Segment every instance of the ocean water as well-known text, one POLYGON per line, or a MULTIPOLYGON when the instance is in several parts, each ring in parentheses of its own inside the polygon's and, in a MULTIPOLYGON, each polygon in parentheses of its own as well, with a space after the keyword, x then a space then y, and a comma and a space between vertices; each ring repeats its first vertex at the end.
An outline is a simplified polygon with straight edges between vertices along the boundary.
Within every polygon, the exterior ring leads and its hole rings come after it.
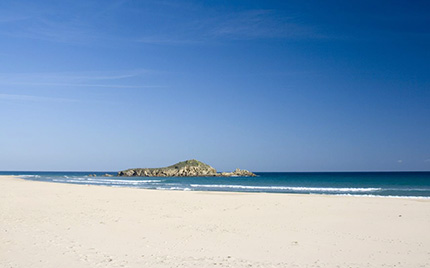
POLYGON ((99 185, 115 187, 127 187, 147 189, 198 191, 258 192, 274 193, 350 195, 422 198, 430 199, 430 172, 318 172, 256 173, 258 177, 169 177, 165 178, 151 177, 100 177, 106 173, 114 175, 115 173, 101 172, 14 172, 0 172, 0 175, 18 175, 23 179, 48 182, 90 185, 99 185), (97 174, 97 177, 90 177, 89 174, 97 174))

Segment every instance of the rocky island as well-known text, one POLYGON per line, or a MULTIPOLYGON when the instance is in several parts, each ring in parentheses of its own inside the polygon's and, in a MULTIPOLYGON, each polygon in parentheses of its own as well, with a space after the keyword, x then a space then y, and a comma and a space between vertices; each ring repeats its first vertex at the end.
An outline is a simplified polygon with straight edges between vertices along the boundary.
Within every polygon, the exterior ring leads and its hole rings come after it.
POLYGON ((192 159, 194 160, 189 160, 183 161, 167 167, 157 168, 139 168, 129 169, 122 171, 118 172, 117 176, 134 177, 132 176, 141 177, 204 177, 208 176, 231 177, 241 176, 252 177, 257 176, 250 171, 238 169, 232 172, 217 172, 216 169, 200 161, 192 159))

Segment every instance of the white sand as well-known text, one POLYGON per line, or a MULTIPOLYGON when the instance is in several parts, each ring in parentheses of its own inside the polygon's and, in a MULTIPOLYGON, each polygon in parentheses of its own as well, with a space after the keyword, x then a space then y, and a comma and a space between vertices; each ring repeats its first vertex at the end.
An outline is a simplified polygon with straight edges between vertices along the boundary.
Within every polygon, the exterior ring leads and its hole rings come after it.
POLYGON ((252 267, 421 267, 430 267, 430 200, 304 195, 204 192, 162 191, 62 184, 27 181, 10 177, 0 177, 0 267, 10 268, 49 267, 252 267))

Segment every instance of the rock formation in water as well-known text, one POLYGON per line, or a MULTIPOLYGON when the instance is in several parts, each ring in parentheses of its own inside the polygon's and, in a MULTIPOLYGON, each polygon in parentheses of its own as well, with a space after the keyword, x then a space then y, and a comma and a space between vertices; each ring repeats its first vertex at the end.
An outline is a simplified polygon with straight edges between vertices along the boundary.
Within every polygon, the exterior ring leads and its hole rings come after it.
POLYGON ((117 176, 123 176, 130 177, 134 176, 141 177, 194 177, 217 176, 229 177, 236 176, 257 176, 250 171, 237 169, 232 172, 227 172, 217 173, 216 169, 204 163, 197 160, 187 160, 167 167, 159 168, 141 168, 129 169, 122 171, 118 172, 117 176))
MULTIPOLYGON (((114 175, 106 173, 106 174, 100 176, 103 177, 113 177, 114 175)), ((89 174, 88 177, 97 177, 97 174, 89 174)))
POLYGON ((247 170, 236 169, 235 171, 231 172, 225 172, 217 173, 217 176, 230 177, 238 176, 243 177, 252 177, 256 176, 255 174, 247 170))

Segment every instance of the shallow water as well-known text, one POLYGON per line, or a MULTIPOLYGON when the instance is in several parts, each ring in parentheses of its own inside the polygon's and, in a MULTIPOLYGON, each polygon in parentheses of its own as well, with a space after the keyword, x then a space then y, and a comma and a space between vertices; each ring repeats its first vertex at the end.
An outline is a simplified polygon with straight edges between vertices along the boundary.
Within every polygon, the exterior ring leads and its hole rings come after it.
POLYGON ((100 177, 107 173, 114 175, 116 173, 102 172, 18 172, 11 171, 9 172, 0 172, 0 175, 16 175, 28 180, 91 185, 101 185, 117 187, 126 187, 151 189, 214 191, 245 192, 290 193, 311 194, 352 195, 398 197, 425 198, 430 198, 430 172, 308 172, 256 173, 258 177, 169 177, 165 178, 147 177, 100 177), (97 174, 97 177, 90 177, 89 174, 97 174))

